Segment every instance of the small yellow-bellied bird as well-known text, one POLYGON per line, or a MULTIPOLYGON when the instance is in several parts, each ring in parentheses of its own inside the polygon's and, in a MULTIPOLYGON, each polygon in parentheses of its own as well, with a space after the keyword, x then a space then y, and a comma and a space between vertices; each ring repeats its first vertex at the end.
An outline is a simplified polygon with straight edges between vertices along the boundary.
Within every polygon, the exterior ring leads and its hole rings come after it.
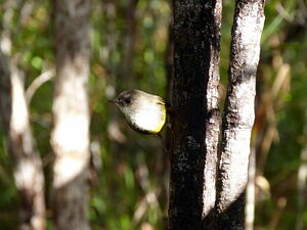
POLYGON ((130 127, 135 130, 141 133, 146 134, 159 134, 165 124, 166 120, 166 104, 164 100, 159 96, 147 93, 140 90, 134 89, 121 92, 116 98, 109 101, 114 103, 120 110, 124 115, 130 127))

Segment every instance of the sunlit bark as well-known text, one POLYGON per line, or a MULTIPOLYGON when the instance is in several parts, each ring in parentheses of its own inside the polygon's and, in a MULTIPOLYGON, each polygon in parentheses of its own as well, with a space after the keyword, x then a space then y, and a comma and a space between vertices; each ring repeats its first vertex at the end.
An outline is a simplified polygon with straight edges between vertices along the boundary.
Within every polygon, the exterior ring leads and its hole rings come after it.
POLYGON ((14 166, 13 172, 16 186, 21 196, 20 225, 20 229, 25 230, 41 230, 45 229, 45 213, 44 190, 44 179, 41 160, 38 154, 32 134, 29 121, 29 113, 25 97, 24 84, 24 78, 23 73, 18 70, 14 64, 7 61, 5 57, 0 50, 0 111, 3 123, 3 126, 7 134, 8 147, 13 160, 14 166))
POLYGON ((221 149, 218 175, 217 194, 217 225, 216 229, 244 229, 244 215, 245 191, 248 179, 248 168, 250 152, 250 146, 251 132, 254 121, 254 103, 256 91, 256 75, 260 51, 260 39, 264 22, 264 0, 238 0, 236 3, 233 28, 232 31, 231 56, 229 72, 229 80, 225 105, 222 128, 221 149))
MULTIPOLYGON (((303 219, 304 212, 304 208, 306 204, 306 196, 307 188, 306 184, 307 176, 307 145, 306 142, 302 149, 301 156, 301 163, 299 168, 298 169, 297 180, 298 200, 298 211, 296 225, 296 230, 302 230, 306 227, 304 222, 303 219)), ((307 109, 305 112, 305 118, 304 123, 305 121, 304 128, 304 132, 303 134, 305 138, 306 141, 307 137, 307 109)))
POLYGON ((73 229, 78 230, 90 229, 86 216, 86 212, 88 199, 88 187, 87 183, 89 158, 89 115, 87 89, 87 84, 89 72, 89 28, 90 0, 81 1, 77 0, 72 0, 58 1, 55 2, 55 24, 56 46, 56 73, 54 99, 53 107, 54 121, 54 127, 52 134, 51 143, 56 157, 54 165, 54 178, 53 182, 54 194, 54 213, 56 229, 61 230, 73 229))
POLYGON ((246 196, 245 215, 245 230, 252 230, 254 229, 255 209, 255 186, 256 170, 255 149, 253 146, 251 149, 250 159, 248 169, 248 180, 246 192, 246 196))

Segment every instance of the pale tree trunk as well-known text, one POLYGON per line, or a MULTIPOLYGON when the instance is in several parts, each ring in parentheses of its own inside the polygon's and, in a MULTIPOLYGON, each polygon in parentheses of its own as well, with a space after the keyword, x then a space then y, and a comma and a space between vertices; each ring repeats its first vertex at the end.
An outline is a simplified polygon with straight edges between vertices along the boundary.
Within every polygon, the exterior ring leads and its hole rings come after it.
POLYGON ((41 230, 45 229, 45 212, 44 189, 44 179, 41 160, 37 151, 35 142, 32 135, 29 120, 29 113, 25 97, 24 84, 24 78, 23 73, 19 71, 13 63, 9 63, 4 55, 0 52, 0 111, 3 123, 3 126, 7 134, 7 138, 9 151, 13 160, 14 166, 13 172, 16 186, 21 196, 20 225, 20 230, 41 230))
POLYGON ((174 11, 173 28, 174 54, 174 70, 170 90, 170 121, 171 125, 168 137, 170 144, 171 171, 170 180, 169 229, 174 230, 180 229, 191 230, 207 229, 211 220, 211 215, 215 202, 215 185, 217 154, 217 148, 219 129, 218 90, 219 72, 218 74, 220 39, 221 0, 214 1, 186 0, 182 1, 174 0, 173 5, 174 11))
POLYGON ((53 189, 54 189, 53 212, 55 219, 55 229, 62 230, 72 229, 77 230, 85 230, 89 229, 89 224, 86 217, 86 213, 88 202, 88 167, 90 155, 89 152, 89 115, 87 89, 89 70, 89 55, 90 49, 89 34, 90 0, 66 0, 62 1, 58 0, 55 3, 55 24, 56 46, 56 73, 54 99, 53 107, 54 123, 54 128, 52 132, 51 142, 55 155, 53 189))
POLYGON ((222 131, 220 159, 218 175, 217 192, 217 225, 216 229, 226 229, 230 230, 235 229, 244 229, 244 216, 245 192, 248 179, 248 169, 250 150, 250 144, 251 132, 254 121, 254 103, 256 91, 256 75, 260 51, 260 39, 264 22, 264 0, 237 0, 235 9, 234 22, 232 32, 231 55, 229 74, 229 79, 222 126, 222 131))
POLYGON ((245 230, 252 230, 254 229, 255 209, 255 189, 256 189, 255 185, 256 171, 255 146, 253 146, 252 148, 251 146, 251 151, 250 156, 248 170, 248 181, 246 191, 246 196, 245 215, 245 230))
MULTIPOLYGON (((297 179, 298 201, 298 211, 296 223, 296 230, 301 230, 305 229, 305 225, 303 216, 304 214, 304 210, 306 203, 306 199, 307 188, 306 184, 307 176, 307 144, 305 141, 301 154, 301 163, 298 169, 297 179)), ((303 136, 305 137, 304 140, 307 140, 307 109, 305 112, 305 118, 304 123, 305 121, 304 127, 304 131, 303 136)))

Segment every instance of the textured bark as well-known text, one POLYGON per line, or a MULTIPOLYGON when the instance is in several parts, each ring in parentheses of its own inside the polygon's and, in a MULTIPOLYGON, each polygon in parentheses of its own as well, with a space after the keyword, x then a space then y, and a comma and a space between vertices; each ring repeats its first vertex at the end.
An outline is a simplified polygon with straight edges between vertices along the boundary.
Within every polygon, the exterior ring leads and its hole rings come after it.
POLYGON ((169 230, 177 229, 194 230, 209 228, 210 215, 215 203, 215 184, 219 117, 218 106, 218 84, 219 78, 218 67, 219 61, 220 39, 221 1, 217 0, 204 1, 196 0, 173 0, 174 14, 173 36, 174 42, 174 72, 172 77, 170 102, 172 110, 170 119, 171 127, 169 134, 171 141, 170 151, 171 161, 170 195, 169 218, 169 230))
POLYGON ((61 230, 74 229, 85 230, 90 228, 86 217, 86 213, 88 198, 88 187, 87 183, 89 158, 89 112, 88 107, 87 84, 89 72, 89 54, 90 50, 89 39, 89 28, 90 0, 57 0, 55 3, 55 24, 56 46, 56 75, 53 110, 54 118, 54 127, 51 139, 51 143, 56 157, 54 167, 54 179, 53 183, 54 193, 54 213, 56 229, 61 230))
POLYGON ((222 134, 220 158, 217 188, 217 218, 217 229, 244 229, 244 217, 245 191, 248 179, 248 169, 250 150, 250 144, 251 132, 254 120, 254 109, 256 74, 259 59, 260 47, 260 39, 264 22, 264 0, 237 0, 235 9, 234 22, 232 32, 231 55, 229 74, 229 80, 225 105, 222 128, 222 134))
POLYGON ((10 65, 0 50, 0 111, 3 123, 3 126, 7 134, 7 136, 9 151, 12 157, 14 165, 14 177, 16 186, 21 196, 21 207, 20 214, 21 220, 20 229, 25 230, 41 230, 45 229, 45 212, 44 189, 44 179, 41 160, 38 154, 32 134, 29 121, 29 114, 25 96, 24 85, 24 81, 22 73, 16 69, 15 65, 10 65))

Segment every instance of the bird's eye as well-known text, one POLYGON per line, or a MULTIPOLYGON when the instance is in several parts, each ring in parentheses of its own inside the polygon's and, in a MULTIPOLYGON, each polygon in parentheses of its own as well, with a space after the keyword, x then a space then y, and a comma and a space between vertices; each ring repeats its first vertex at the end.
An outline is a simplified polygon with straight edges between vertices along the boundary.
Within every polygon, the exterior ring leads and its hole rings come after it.
POLYGON ((127 104, 130 104, 131 100, 130 97, 126 97, 128 98, 124 98, 124 102, 127 104))

